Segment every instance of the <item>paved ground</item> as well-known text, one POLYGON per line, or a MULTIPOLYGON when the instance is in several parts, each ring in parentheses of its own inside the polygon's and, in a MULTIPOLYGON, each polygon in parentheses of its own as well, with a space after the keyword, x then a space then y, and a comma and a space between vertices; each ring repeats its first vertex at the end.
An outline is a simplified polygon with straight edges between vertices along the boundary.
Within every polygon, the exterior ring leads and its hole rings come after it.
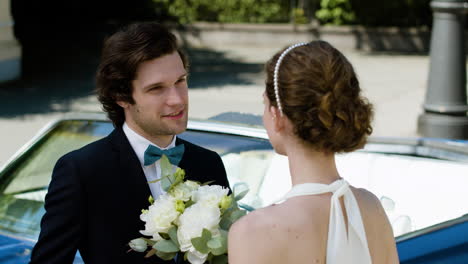
MULTIPOLYGON (((225 47, 213 49, 198 49, 189 51, 192 61, 192 73, 190 83, 190 116, 204 118, 226 111, 235 111, 262 114, 261 95, 263 91, 263 64, 279 47, 270 47, 225 47)), ((343 51, 354 65, 359 76, 365 94, 375 106, 374 136, 387 136, 416 137, 416 120, 422 109, 429 63, 428 56, 360 53, 353 51, 343 51)), ((0 166, 37 132, 41 127, 64 112, 75 111, 100 111, 100 107, 92 92, 92 69, 87 69, 86 74, 70 75, 57 79, 53 74, 44 80, 32 81, 25 83, 14 83, 0 84, 0 166)))

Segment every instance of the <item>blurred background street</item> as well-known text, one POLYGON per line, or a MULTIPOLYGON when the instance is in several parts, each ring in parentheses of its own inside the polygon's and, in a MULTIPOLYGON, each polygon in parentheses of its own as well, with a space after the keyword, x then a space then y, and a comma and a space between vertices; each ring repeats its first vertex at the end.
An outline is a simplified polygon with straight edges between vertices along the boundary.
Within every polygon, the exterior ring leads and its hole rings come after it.
MULTIPOLYGON (((91 29, 99 36, 104 35, 99 31, 109 32, 99 20, 94 26, 92 18, 78 30, 64 26, 51 31, 40 25, 52 25, 50 21, 35 26, 33 35, 24 32, 26 21, 30 27, 33 20, 19 20, 28 14, 16 15, 18 22, 9 14, 10 7, 15 1, 0 0, 0 81, 0 93, 0 166, 6 162, 17 150, 37 133, 41 127, 66 112, 101 111, 100 105, 94 95, 94 81, 93 77, 98 61, 102 38, 86 39, 86 31, 91 29), (24 59, 34 57, 32 66, 24 59), (42 42, 41 37, 50 38, 49 42, 42 42), (19 76, 21 70, 24 76, 19 76), (16 26, 14 32, 13 22, 16 26)), ((290 30, 283 34, 278 34, 274 37, 258 34, 258 38, 266 40, 257 46, 247 38, 238 37, 234 42, 219 34, 198 45, 186 45, 191 63, 191 74, 189 80, 190 118, 207 118, 223 112, 234 111, 262 115, 263 108, 261 96, 264 88, 264 78, 263 65, 275 52, 289 44, 304 40, 296 34, 292 38, 290 30)), ((423 111, 423 105, 429 70, 429 60, 427 46, 428 31, 425 27, 421 38, 427 41, 414 50, 404 51, 365 49, 363 37, 358 37, 359 43, 350 45, 353 36, 338 39, 341 29, 332 29, 334 35, 327 40, 343 52, 353 64, 361 82, 364 93, 375 106, 374 136, 417 137, 417 118, 423 111)), ((130 4, 125 1, 119 1, 121 8, 113 8, 117 17, 130 4)), ((399 37, 406 41, 412 37, 406 32, 394 27, 392 30, 400 33, 399 37)), ((418 26, 431 19, 425 18, 409 24, 418 26)), ((302 30, 314 38, 321 35, 306 29, 302 30)), ((426 6, 424 15, 430 14, 428 1, 423 1, 426 6)), ((305 2, 312 2, 316 4, 321 1, 299 1, 298 5, 305 2)), ((379 45, 396 44, 390 40, 379 45)), ((104 3, 94 14, 106 7, 104 3)), ((295 20, 309 17, 297 16, 295 20)), ((111 16, 105 21, 113 21, 111 16)), ((416 45, 418 41, 413 41, 411 45, 416 45)), ((17 5, 26 1, 17 1, 17 5)), ((188 42, 182 37, 182 42, 188 42)))
MULTIPOLYGON (((190 108, 190 117, 207 118, 223 112, 236 111, 261 115, 263 110, 262 99, 264 78, 263 65, 280 47, 219 47, 218 49, 210 51, 219 58, 203 58, 203 52, 191 50, 192 66, 189 84, 190 108)), ((422 111, 428 68, 428 57, 413 55, 375 55, 350 51, 344 53, 353 64, 359 76, 364 93, 375 106, 374 135, 412 137, 416 136, 416 127, 417 117, 422 111)), ((64 112, 75 111, 101 111, 100 105, 91 89, 93 83, 91 79, 83 82, 68 80, 51 80, 36 84, 29 84, 19 87, 0 87, 0 97, 2 101, 0 108, 0 143, 2 147, 0 154, 0 164, 13 154, 19 147, 30 139, 43 126, 64 112)))

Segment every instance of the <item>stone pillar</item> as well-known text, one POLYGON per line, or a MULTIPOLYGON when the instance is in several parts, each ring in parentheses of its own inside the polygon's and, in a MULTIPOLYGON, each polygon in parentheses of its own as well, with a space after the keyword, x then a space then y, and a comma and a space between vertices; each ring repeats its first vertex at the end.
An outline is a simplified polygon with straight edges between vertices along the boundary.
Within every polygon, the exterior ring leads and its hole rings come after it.
POLYGON ((12 80, 18 79, 20 76, 20 46, 15 39, 13 33, 13 22, 10 13, 10 0, 0 0, 0 83, 12 80))
POLYGON ((468 139, 468 113, 466 82, 466 65, 464 28, 466 11, 468 6, 468 2, 463 0, 438 0, 430 2, 433 10, 433 24, 430 51, 430 66, 428 84, 425 101, 423 107, 425 112, 418 117, 418 133, 426 137, 438 137, 456 139, 468 139))

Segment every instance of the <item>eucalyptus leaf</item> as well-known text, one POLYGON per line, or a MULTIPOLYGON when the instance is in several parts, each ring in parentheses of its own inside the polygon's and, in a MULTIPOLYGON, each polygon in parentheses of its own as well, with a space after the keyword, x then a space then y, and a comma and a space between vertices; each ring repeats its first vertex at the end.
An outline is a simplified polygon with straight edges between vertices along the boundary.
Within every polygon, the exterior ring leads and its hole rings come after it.
POLYGON ((174 258, 176 255, 176 253, 167 253, 159 251, 157 251, 156 254, 158 257, 164 260, 170 260, 174 259, 174 258))
POLYGON ((179 251, 180 250, 178 246, 171 240, 161 240, 157 242, 153 247, 154 248, 159 252, 170 253, 175 253, 179 251))
POLYGON ((217 248, 211 250, 211 253, 216 256, 222 255, 227 253, 228 247, 228 232, 224 230, 220 230, 220 236, 216 237, 216 238, 219 242, 221 245, 221 247, 217 248))
POLYGON ((249 187, 247 183, 243 182, 238 182, 240 183, 236 183, 233 187, 233 196, 236 201, 238 201, 244 198, 249 191, 249 187))
POLYGON ((249 212, 251 212, 255 210, 255 208, 249 205, 241 203, 240 204, 239 202, 238 207, 245 210, 249 212))
POLYGON ((222 216, 220 220, 219 226, 220 224, 221 229, 228 230, 230 230, 229 229, 233 222, 231 220, 231 216, 234 210, 235 209, 231 209, 233 208, 226 210, 222 216))
POLYGON ((210 240, 209 244, 217 244, 215 245, 219 247, 213 248, 210 247, 211 250, 210 250, 213 255, 216 256, 222 255, 227 253, 227 241, 225 242, 222 241, 222 238, 218 237, 216 240, 216 242, 212 241, 214 239, 210 240))
POLYGON ((234 210, 230 216, 230 220, 233 224, 235 222, 240 218, 245 215, 246 215, 246 211, 238 209, 236 210, 234 210))
POLYGON ((175 181, 175 176, 172 172, 172 166, 168 159, 166 155, 162 155, 161 160, 160 158, 161 178, 161 188, 166 192, 168 192, 172 186, 175 181))
POLYGON ((148 258, 152 256, 155 255, 156 251, 156 249, 152 248, 152 249, 148 251, 146 255, 143 257, 148 258))
POLYGON ((180 246, 177 235, 177 231, 178 231, 177 227, 171 227, 168 232, 170 238, 173 243, 179 248, 180 248, 180 246))
POLYGON ((185 205, 185 209, 186 209, 193 205, 194 204, 196 203, 192 200, 190 200, 186 202, 185 205))
POLYGON ((160 159, 160 161, 161 175, 164 176, 171 175, 173 172, 172 165, 169 160, 167 156, 163 154, 160 159))
POLYGON ((222 243, 218 237, 214 238, 213 238, 207 242, 207 246, 211 249, 213 250, 214 249, 218 249, 222 247, 222 243))
POLYGON ((201 238, 199 237, 191 239, 191 241, 196 250, 204 254, 210 253, 209 252, 209 248, 207 245, 208 241, 211 240, 212 236, 211 232, 209 230, 205 229, 203 229, 201 238))
POLYGON ((200 185, 203 186, 209 185, 215 182, 214 180, 206 182, 205 182, 202 184, 200 185))
POLYGON ((150 239, 146 238, 141 238, 143 239, 147 242, 146 243, 152 247, 156 242, 150 239))

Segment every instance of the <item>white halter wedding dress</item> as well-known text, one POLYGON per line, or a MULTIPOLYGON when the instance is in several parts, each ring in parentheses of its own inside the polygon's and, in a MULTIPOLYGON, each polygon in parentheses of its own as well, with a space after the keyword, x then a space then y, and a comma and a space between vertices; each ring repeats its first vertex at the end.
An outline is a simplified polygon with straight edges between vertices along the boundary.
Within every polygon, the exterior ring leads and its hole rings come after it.
POLYGON ((292 197, 321 194, 330 192, 333 193, 331 200, 326 262, 328 264, 372 264, 364 227, 357 201, 352 192, 348 183, 344 180, 340 179, 328 185, 315 183, 307 183, 295 185, 280 201, 284 201, 292 197), (345 209, 348 219, 348 233, 346 229, 346 225, 340 201, 340 197, 343 197, 345 209))

